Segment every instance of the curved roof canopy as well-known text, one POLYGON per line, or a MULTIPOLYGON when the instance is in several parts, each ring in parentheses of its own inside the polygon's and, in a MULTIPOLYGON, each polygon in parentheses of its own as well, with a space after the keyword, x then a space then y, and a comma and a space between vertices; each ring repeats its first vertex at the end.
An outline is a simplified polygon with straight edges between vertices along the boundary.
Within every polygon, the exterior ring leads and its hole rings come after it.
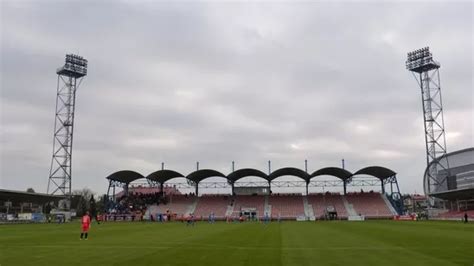
POLYGON ((128 184, 133 181, 139 179, 144 178, 144 176, 134 171, 128 170, 123 170, 121 171, 120 171, 113 173, 107 177, 106 178, 110 180, 120 182, 126 184, 128 184))
POLYGON ((172 170, 159 170, 149 174, 146 178, 146 179, 157 182, 161 184, 162 184, 171 179, 180 177, 184 177, 182 174, 172 170))
POLYGON ((256 169, 248 168, 244 168, 235 171, 226 176, 229 182, 233 183, 240 179, 245 177, 252 176, 260 177, 266 180, 268 180, 268 175, 261 171, 256 169))
POLYGON ((382 180, 393 176, 397 174, 393 171, 387 168, 379 166, 371 166, 369 167, 368 167, 361 169, 354 173, 354 175, 364 174, 366 175, 370 175, 378 178, 382 180))
POLYGON ((352 175, 352 173, 344 169, 337 167, 327 167, 318 170, 311 174, 311 178, 322 175, 328 175, 337 177, 343 180, 345 180, 349 179, 352 175))
POLYGON ((186 176, 186 178, 196 183, 198 183, 207 178, 212 177, 221 177, 226 178, 226 176, 218 171, 210 169, 201 169, 203 170, 198 170, 193 172, 186 176))
POLYGON ((309 181, 310 177, 310 175, 304 171, 300 169, 291 167, 287 167, 285 168, 281 168, 273 172, 268 176, 268 180, 271 181, 281 176, 287 176, 287 175, 299 177, 304 180, 307 181, 309 181))

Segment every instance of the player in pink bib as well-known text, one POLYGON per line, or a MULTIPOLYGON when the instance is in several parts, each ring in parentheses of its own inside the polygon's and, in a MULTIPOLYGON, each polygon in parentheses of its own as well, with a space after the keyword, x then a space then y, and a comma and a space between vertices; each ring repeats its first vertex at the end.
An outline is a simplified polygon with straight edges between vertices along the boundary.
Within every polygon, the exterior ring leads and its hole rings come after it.
POLYGON ((85 215, 82 218, 81 225, 82 223, 82 229, 80 238, 82 241, 83 237, 86 241, 88 238, 88 232, 90 228, 91 220, 88 210, 85 215))

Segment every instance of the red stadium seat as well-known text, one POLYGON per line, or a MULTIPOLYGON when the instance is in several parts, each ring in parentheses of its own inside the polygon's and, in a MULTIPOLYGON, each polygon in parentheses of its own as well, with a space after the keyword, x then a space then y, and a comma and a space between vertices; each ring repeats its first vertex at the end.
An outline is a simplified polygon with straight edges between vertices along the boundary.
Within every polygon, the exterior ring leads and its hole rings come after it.
POLYGON ((272 217, 277 217, 279 216, 283 219, 294 219, 299 216, 304 216, 304 204, 302 195, 288 195, 282 194, 284 195, 275 195, 269 196, 269 205, 271 205, 271 209, 272 217))
POLYGON ((204 218, 208 217, 210 213, 214 213, 216 219, 224 219, 226 214, 227 208, 230 203, 229 195, 202 195, 199 199, 194 213, 196 217, 204 217, 204 218))
POLYGON ((335 209, 339 218, 347 218, 348 214, 344 205, 342 195, 329 193, 325 193, 323 194, 310 194, 308 197, 308 203, 312 205, 313 210, 315 217, 319 218, 325 215, 325 211, 327 207, 331 206, 335 209))
POLYGON ((394 214, 392 213, 386 203, 382 198, 382 194, 373 192, 368 193, 351 193, 346 196, 347 201, 352 204, 354 209, 356 213, 364 216, 368 218, 386 218, 393 217, 394 214))

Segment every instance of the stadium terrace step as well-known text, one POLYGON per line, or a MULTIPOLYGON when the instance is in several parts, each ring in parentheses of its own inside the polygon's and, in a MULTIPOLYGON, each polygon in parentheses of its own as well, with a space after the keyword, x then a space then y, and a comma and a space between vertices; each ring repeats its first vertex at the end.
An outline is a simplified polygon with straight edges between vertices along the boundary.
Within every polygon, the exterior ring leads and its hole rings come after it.
POLYGON ((144 215, 144 219, 146 220, 150 220, 152 215, 154 216, 152 217, 156 217, 156 214, 160 213, 158 205, 154 204, 146 206, 148 207, 144 215))
POLYGON ((368 218, 386 218, 393 217, 393 214, 383 199, 380 193, 370 192, 368 193, 351 193, 347 194, 346 198, 349 203, 352 204, 354 209, 359 216, 359 214, 368 218))
POLYGON ((255 209, 258 218, 260 219, 264 217, 265 205, 265 197, 256 195, 254 196, 243 195, 239 195, 234 197, 234 212, 232 216, 234 217, 238 217, 240 211, 244 210, 245 209, 255 209))
POLYGON ((474 210, 468 210, 466 211, 450 211, 442 213, 441 213, 434 218, 439 219, 454 220, 458 220, 463 219, 466 213, 471 221, 474 219, 474 210))
POLYGON ((215 218, 222 220, 228 217, 238 218, 242 212, 248 213, 252 213, 256 219, 262 219, 266 213, 273 218, 290 219, 295 219, 302 217, 321 219, 326 218, 326 213, 328 209, 335 210, 339 219, 345 219, 351 216, 361 215, 367 218, 391 218, 394 214, 394 209, 390 207, 388 200, 385 195, 369 192, 371 193, 350 193, 345 196, 336 193, 312 194, 306 196, 295 194, 275 194, 268 196, 259 195, 253 196, 237 195, 239 196, 221 195, 203 195, 198 198, 194 196, 180 195, 171 195, 167 204, 152 204, 146 205, 145 219, 149 219, 150 215, 164 214, 169 211, 172 214, 176 214, 178 218, 194 212, 196 219, 206 219, 213 212, 215 218))
POLYGON ((206 219, 213 212, 216 219, 223 219, 226 217, 229 205, 231 200, 230 195, 202 195, 196 202, 196 206, 195 204, 193 212, 197 218, 202 218, 206 219))
POLYGON ((342 198, 342 202, 343 200, 344 205, 349 216, 358 216, 358 214, 355 210, 352 204, 348 203, 347 199, 343 196, 341 196, 342 198))
POLYGON ((234 211, 234 205, 232 204, 230 205, 228 205, 227 208, 226 212, 225 217, 231 217, 234 211))
POLYGON ((179 216, 182 216, 186 214, 189 209, 189 206, 195 202, 195 197, 191 196, 179 195, 172 195, 170 198, 169 202, 166 204, 162 204, 158 205, 159 213, 165 213, 168 211, 179 216))
POLYGON ((187 216, 192 213, 196 214, 195 213, 196 207, 198 203, 198 202, 200 199, 199 197, 195 197, 195 199, 189 206, 185 213, 185 216, 187 216))
POLYGON ((308 201, 307 196, 303 196, 304 212, 306 217, 310 219, 313 218, 314 218, 315 215, 314 214, 312 205, 308 203, 308 201))
POLYGON ((265 208, 263 216, 265 216, 265 214, 269 216, 270 218, 272 215, 272 207, 269 203, 269 199, 268 197, 270 196, 266 195, 265 198, 265 208))
POLYGON ((282 194, 278 195, 272 195, 268 197, 269 206, 271 206, 271 211, 270 215, 274 217, 279 217, 283 219, 295 219, 298 217, 305 216, 304 204, 302 195, 292 194, 282 194))
POLYGON ((342 195, 338 194, 333 194, 328 192, 323 194, 311 194, 307 196, 308 202, 312 207, 316 219, 319 219, 325 216, 325 212, 327 207, 332 207, 336 210, 338 217, 344 219, 348 217, 348 213, 344 204, 342 195))
POLYGON ((389 209, 391 211, 392 215, 398 215, 397 211, 395 209, 390 201, 387 197, 387 195, 383 194, 381 194, 381 196, 385 203, 389 209))

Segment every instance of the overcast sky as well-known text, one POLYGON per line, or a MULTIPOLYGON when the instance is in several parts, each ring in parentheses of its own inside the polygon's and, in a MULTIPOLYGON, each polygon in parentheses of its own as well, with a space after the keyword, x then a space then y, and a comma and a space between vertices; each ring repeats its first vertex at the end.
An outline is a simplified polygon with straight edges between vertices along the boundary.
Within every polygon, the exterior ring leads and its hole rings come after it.
POLYGON ((78 90, 74 136, 73 189, 88 187, 103 194, 107 187, 106 176, 117 170, 130 169, 146 175, 161 168, 161 161, 169 168, 187 174, 194 170, 196 161, 200 161, 201 168, 212 168, 228 174, 234 159, 237 168, 254 167, 266 172, 268 159, 272 161, 272 169, 288 166, 304 168, 304 160, 308 159, 310 172, 326 166, 340 166, 342 157, 346 159, 346 169, 353 172, 368 165, 380 165, 396 170, 402 193, 422 192, 422 176, 426 165, 422 117, 421 95, 413 76, 405 68, 406 52, 429 45, 436 60, 441 63, 441 79, 448 149, 452 151, 473 146, 474 95, 473 90, 473 3, 374 2, 298 3, 182 3, 122 1, 99 2, 93 1, 68 2, 58 1, 1 1, 1 67, 0 188, 23 190, 30 187, 45 193, 51 159, 56 89, 56 68, 63 65, 65 53, 78 53, 89 60, 89 73, 78 90))

